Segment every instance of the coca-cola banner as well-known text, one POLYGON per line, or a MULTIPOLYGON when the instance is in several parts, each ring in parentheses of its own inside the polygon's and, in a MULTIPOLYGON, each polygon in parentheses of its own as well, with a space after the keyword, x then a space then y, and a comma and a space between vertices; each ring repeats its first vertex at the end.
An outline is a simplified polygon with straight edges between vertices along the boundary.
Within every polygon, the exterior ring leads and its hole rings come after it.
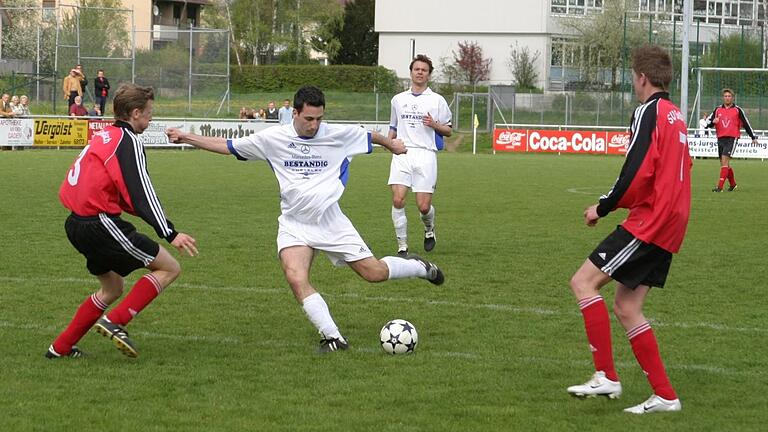
POLYGON ((499 151, 527 152, 566 153, 601 154, 625 154, 629 141, 629 132, 584 131, 535 130, 531 129, 494 129, 494 150, 499 151))
MULTIPOLYGON (((568 131, 525 129, 494 129, 494 136, 493 147, 494 151, 598 154, 625 155, 630 142, 630 133, 623 131, 568 131)), ((747 158, 768 159, 768 139, 760 138, 755 145, 749 137, 742 137, 735 148, 733 157, 738 158, 747 158)), ((717 157, 717 139, 713 137, 702 137, 688 136, 689 151, 692 157, 717 157)))

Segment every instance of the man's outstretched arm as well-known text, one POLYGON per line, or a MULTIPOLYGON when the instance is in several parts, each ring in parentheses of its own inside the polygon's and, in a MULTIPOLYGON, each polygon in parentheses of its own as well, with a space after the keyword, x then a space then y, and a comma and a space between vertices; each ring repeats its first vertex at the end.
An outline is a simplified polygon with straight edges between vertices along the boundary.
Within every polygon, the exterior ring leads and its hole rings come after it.
POLYGON ((231 154, 231 153, 227 145, 227 141, 225 138, 215 137, 207 137, 190 133, 184 133, 180 130, 175 128, 169 128, 165 131, 171 143, 186 143, 202 149, 221 154, 231 154))

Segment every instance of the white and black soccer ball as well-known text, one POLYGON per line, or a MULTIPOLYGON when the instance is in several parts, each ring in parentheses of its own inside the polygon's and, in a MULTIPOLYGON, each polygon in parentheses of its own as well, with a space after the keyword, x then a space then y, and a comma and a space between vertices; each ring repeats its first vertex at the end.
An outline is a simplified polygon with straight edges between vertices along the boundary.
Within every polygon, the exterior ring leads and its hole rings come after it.
POLYGON ((418 342, 418 334, 416 328, 408 321, 400 319, 396 319, 389 322, 381 329, 380 336, 381 345, 384 351, 389 354, 407 354, 413 352, 418 342))

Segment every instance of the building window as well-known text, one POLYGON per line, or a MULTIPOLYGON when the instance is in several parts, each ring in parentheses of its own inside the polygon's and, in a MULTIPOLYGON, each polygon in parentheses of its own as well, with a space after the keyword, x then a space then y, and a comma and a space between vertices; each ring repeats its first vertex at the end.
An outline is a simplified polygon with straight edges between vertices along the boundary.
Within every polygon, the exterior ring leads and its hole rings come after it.
POLYGON ((601 12, 603 7, 603 0, 551 0, 551 11, 553 14, 566 15, 583 15, 589 13, 601 12))

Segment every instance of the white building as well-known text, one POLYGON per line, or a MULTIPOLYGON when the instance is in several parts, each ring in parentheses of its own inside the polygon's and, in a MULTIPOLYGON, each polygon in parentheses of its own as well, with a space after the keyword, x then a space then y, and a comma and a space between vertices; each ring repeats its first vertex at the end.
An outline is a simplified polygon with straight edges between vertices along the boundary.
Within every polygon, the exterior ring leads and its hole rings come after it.
MULTIPOLYGON (((567 81, 576 79, 582 58, 582 49, 572 42, 573 37, 561 29, 560 20, 565 17, 589 19, 590 14, 602 12, 605 0, 421 0, 417 2, 406 0, 377 0, 375 14, 375 31, 379 33, 379 64, 396 71, 399 77, 406 78, 411 57, 414 53, 424 53, 434 60, 436 79, 440 79, 440 59, 446 59, 452 63, 454 51, 458 51, 458 42, 473 41, 482 46, 484 57, 492 59, 490 84, 511 84, 514 76, 508 65, 512 45, 529 48, 531 53, 540 52, 536 63, 539 79, 538 87, 548 90, 561 90, 567 81)), ((760 0, 694 0, 694 21, 699 21, 700 41, 705 44, 716 39, 719 26, 723 33, 740 29, 742 25, 751 28, 765 22, 767 2, 760 0)), ((647 19, 652 14, 655 25, 671 27, 672 20, 681 21, 682 0, 637 0, 628 19, 647 19)), ((679 26, 676 41, 680 43, 679 26)))

